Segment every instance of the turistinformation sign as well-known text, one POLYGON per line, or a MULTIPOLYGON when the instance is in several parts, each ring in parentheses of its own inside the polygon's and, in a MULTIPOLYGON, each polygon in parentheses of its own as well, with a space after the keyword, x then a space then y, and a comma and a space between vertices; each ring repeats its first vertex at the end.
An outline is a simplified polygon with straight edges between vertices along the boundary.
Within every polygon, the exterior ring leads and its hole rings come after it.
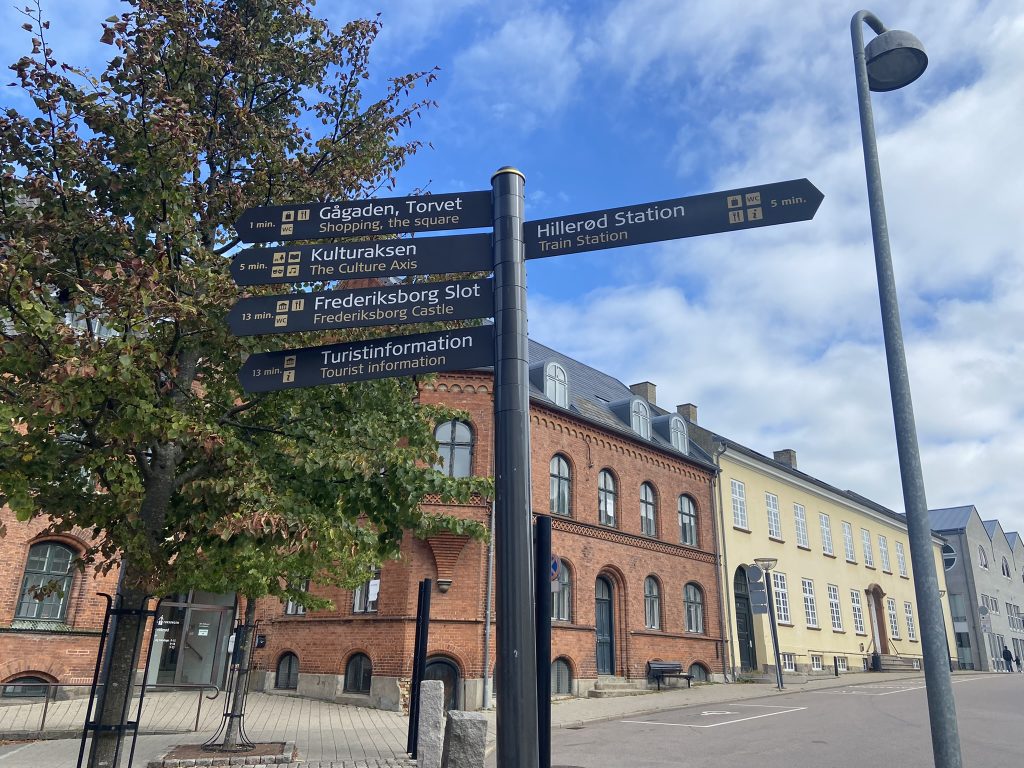
POLYGON ((335 281, 356 278, 491 271, 493 264, 489 234, 469 234, 443 237, 401 238, 353 242, 335 242, 312 245, 297 245, 272 248, 250 248, 238 254, 231 263, 231 273, 236 285, 253 285, 335 281))
POLYGON ((242 366, 239 375, 243 388, 249 392, 262 392, 391 377, 492 366, 494 362, 493 326, 488 325, 476 327, 315 347, 254 354, 242 366))
POLYGON ((406 285, 254 297, 240 300, 229 313, 228 320, 232 333, 237 336, 296 332, 482 318, 493 316, 493 286, 491 278, 443 283, 419 283, 406 285))
POLYGON ((539 258, 632 245, 808 220, 812 219, 824 196, 806 178, 752 187, 539 220, 524 222, 524 233, 527 259, 539 258))
POLYGON ((252 208, 245 211, 234 225, 241 242, 250 243, 324 239, 338 237, 360 237, 377 235, 488 227, 492 226, 491 193, 487 191, 392 198, 382 198, 324 203, 315 202, 282 206, 252 208))

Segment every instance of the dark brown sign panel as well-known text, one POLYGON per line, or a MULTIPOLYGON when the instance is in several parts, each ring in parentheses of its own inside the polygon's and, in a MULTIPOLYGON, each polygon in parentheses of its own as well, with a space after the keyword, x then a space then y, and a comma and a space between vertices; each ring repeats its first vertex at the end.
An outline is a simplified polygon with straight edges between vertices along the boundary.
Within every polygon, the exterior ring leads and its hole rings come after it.
POLYGON ((494 362, 493 325, 475 327, 323 346, 254 354, 246 360, 239 373, 240 382, 247 392, 262 392, 384 378, 491 366, 494 362))
POLYGON ((359 278, 491 271, 493 266, 490 234, 469 234, 443 237, 426 237, 295 245, 272 248, 251 248, 239 253, 232 261, 231 274, 236 284, 246 286, 254 285, 326 282, 359 278))
POLYGON ((526 258, 532 259, 788 223, 813 219, 824 195, 805 178, 758 186, 558 217, 524 223, 526 258))
POLYGON ((490 278, 442 283, 421 283, 337 291, 328 291, 245 298, 236 303, 228 315, 228 323, 232 333, 237 336, 283 333, 484 318, 492 316, 494 311, 493 282, 490 278))
POLYGON ((356 201, 319 202, 252 208, 245 211, 234 225, 241 241, 249 243, 324 239, 342 237, 363 237, 376 235, 490 227, 494 224, 490 191, 471 192, 392 198, 379 198, 356 201))

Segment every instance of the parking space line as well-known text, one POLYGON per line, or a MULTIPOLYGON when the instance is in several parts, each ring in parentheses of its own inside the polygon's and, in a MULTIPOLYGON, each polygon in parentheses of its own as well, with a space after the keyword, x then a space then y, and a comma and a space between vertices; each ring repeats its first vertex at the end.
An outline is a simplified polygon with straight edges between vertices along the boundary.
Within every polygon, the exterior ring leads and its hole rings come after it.
MULTIPOLYGON (((715 723, 703 725, 699 724, 677 723, 672 723, 644 720, 622 720, 623 723, 644 724, 669 726, 680 727, 703 728, 709 728, 738 723, 761 718, 779 715, 805 710, 808 707, 793 707, 789 708, 780 708, 782 711, 767 713, 715 723)), ((749 705, 729 704, 729 706, 757 706, 766 707, 770 705, 749 705)))

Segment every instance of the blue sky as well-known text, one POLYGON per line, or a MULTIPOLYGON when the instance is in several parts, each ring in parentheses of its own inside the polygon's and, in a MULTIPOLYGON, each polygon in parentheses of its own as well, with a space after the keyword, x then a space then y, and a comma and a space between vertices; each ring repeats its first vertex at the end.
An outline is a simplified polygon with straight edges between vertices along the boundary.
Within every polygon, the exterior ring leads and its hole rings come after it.
MULTIPOLYGON (((351 17, 380 12, 384 27, 373 56, 376 77, 440 66, 439 80, 427 92, 439 102, 410 133, 432 143, 403 170, 395 195, 426 186, 436 193, 487 188, 494 170, 511 164, 526 174, 527 216, 532 219, 807 177, 826 198, 812 222, 533 261, 528 265, 530 332, 536 339, 630 383, 648 380, 658 385, 658 405, 697 404, 700 423, 768 455, 780 448, 796 449, 801 470, 902 511, 902 502, 872 254, 849 32, 854 6, 816 0, 634 0, 582 2, 451 0, 320 1, 317 11, 338 26, 351 17)), ((913 31, 929 50, 930 69, 910 88, 873 97, 892 245, 929 507, 976 504, 984 518, 999 518, 1007 530, 1024 530, 1020 480, 1024 463, 1024 268, 1020 129, 1024 121, 1024 5, 954 0, 943 3, 885 0, 870 7, 888 26, 913 31)), ((108 0, 47 0, 57 57, 94 63, 109 50, 99 44, 99 22, 119 8, 108 0)), ((21 55, 24 38, 9 34, 0 43, 6 62, 21 55)), ((10 7, 0 18, 16 28, 10 7)))

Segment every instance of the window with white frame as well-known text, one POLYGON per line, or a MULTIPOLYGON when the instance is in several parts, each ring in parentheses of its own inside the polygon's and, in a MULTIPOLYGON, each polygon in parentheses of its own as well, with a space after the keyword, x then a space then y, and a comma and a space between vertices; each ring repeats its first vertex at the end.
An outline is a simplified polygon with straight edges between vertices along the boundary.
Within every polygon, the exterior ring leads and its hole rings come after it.
POLYGON ((821 531, 823 553, 827 555, 833 555, 833 544, 831 532, 829 515, 823 513, 819 513, 819 519, 821 531))
POLYGON ((64 622, 66 615, 71 592, 72 568, 75 554, 69 547, 57 542, 45 541, 33 545, 29 550, 24 572, 21 590, 15 618, 54 622, 64 622))
POLYGON ((823 660, 822 655, 818 654, 811 654, 810 658, 812 671, 823 671, 823 660))
POLYGON ((871 537, 868 530, 861 528, 861 536, 863 551, 865 565, 869 567, 874 567, 874 560, 871 537))
POLYGON ((776 571, 771 571, 773 592, 777 621, 786 624, 791 623, 790 609, 788 595, 788 588, 786 574, 776 571))
POLYGON ((862 635, 866 633, 862 603, 860 591, 856 589, 850 589, 851 607, 855 632, 862 635))
POLYGON ((356 588, 353 593, 353 613, 371 613, 377 611, 379 590, 380 588, 380 569, 375 569, 370 579, 356 588))
POLYGON ((680 495, 678 501, 678 511, 681 543, 693 546, 698 546, 697 517, 694 501, 687 495, 680 495))
MULTIPOLYGON (((284 611, 285 615, 304 615, 306 611, 305 607, 298 602, 292 599, 286 600, 284 611)), ((298 587, 298 591, 305 593, 309 591, 309 580, 304 580, 298 587)))
POLYGON ((794 510, 794 522, 797 542, 798 546, 809 548, 809 541, 805 509, 803 505, 794 502, 793 508, 794 510))
POLYGON ((600 524, 608 526, 615 526, 615 505, 616 495, 615 478, 609 470, 602 470, 599 474, 599 520, 600 524))
POLYGON ((1004 555, 1001 562, 1001 572, 1004 577, 1008 578, 1012 578, 1012 574, 1009 563, 1006 557, 1004 555))
POLYGON ((567 408, 569 404, 567 375, 565 369, 559 364, 552 362, 545 367, 545 384, 544 382, 545 395, 551 399, 556 405, 567 408))
POLYGON ((846 521, 842 521, 842 527, 845 556, 847 562, 856 563, 856 558, 854 538, 851 524, 846 521))
POLYGON ((942 547, 943 566, 946 571, 950 570, 956 565, 957 557, 956 552, 953 547, 948 544, 944 544, 942 547))
POLYGON ((570 566, 562 559, 556 582, 558 591, 552 593, 551 603, 552 609, 551 616, 552 620, 563 621, 571 621, 572 617, 571 611, 572 603, 572 576, 570 566))
POLYGON ((978 549, 979 561, 979 567, 988 570, 989 566, 988 557, 984 547, 985 546, 979 545, 978 549))
POLYGON ((651 431, 650 411, 646 403, 638 399, 634 399, 631 405, 631 427, 639 436, 646 439, 650 439, 651 431))
POLYGON ((658 580, 652 576, 648 576, 645 580, 644 589, 645 627, 649 629, 661 629, 660 603, 660 590, 658 580))
POLYGON ((817 628, 818 626, 815 595, 813 581, 805 578, 801 580, 806 623, 808 627, 817 628))
POLYGON ((552 515, 571 516, 572 480, 570 467, 566 458, 561 454, 555 454, 549 464, 549 510, 552 515))
POLYGON ((891 638, 897 640, 901 639, 900 626, 898 618, 896 603, 895 599, 891 597, 886 597, 886 604, 891 638))
POLYGON ((784 652, 779 655, 781 655, 782 667, 785 672, 796 672, 796 655, 793 653, 784 652))
POLYGON ((653 487, 649 482, 645 482, 641 485, 640 492, 640 506, 641 532, 649 536, 655 536, 657 532, 656 527, 656 509, 655 492, 653 487))
POLYGON ((1000 613, 998 599, 985 594, 981 594, 981 602, 991 613, 998 614, 1000 613))
POLYGON ((834 631, 843 631, 843 625, 838 585, 830 584, 827 587, 831 620, 832 622, 832 627, 834 631))
POLYGON ((682 453, 688 453, 688 435, 685 423, 680 417, 673 417, 670 422, 670 440, 671 444, 674 448, 682 453))
POLYGON ((699 633, 704 633, 703 610, 703 592, 697 584, 690 583, 684 586, 684 608, 686 627, 686 632, 699 633))
POLYGON ((743 482, 733 479, 732 478, 731 483, 732 506, 734 526, 743 529, 748 529, 748 524, 745 502, 745 487, 743 482))
POLYGON ((471 475, 473 444, 473 433, 469 424, 459 420, 451 420, 438 425, 435 430, 435 438, 437 442, 440 461, 435 465, 435 469, 451 477, 467 477, 471 475))
POLYGON ((781 531, 781 522, 777 495, 766 492, 765 496, 769 537, 780 539, 782 538, 781 531))
POLYGON ((901 541, 895 541, 895 548, 899 575, 903 577, 908 577, 907 565, 905 552, 903 544, 901 541))
POLYGON ((885 572, 891 573, 891 566, 886 536, 882 535, 878 535, 878 544, 881 569, 885 572))
POLYGON ((840 656, 836 658, 836 666, 838 671, 843 672, 848 672, 848 658, 844 656, 840 656))
POLYGON ((904 607, 905 617, 907 629, 908 639, 912 641, 917 641, 917 633, 912 603, 908 601, 904 601, 904 607))

